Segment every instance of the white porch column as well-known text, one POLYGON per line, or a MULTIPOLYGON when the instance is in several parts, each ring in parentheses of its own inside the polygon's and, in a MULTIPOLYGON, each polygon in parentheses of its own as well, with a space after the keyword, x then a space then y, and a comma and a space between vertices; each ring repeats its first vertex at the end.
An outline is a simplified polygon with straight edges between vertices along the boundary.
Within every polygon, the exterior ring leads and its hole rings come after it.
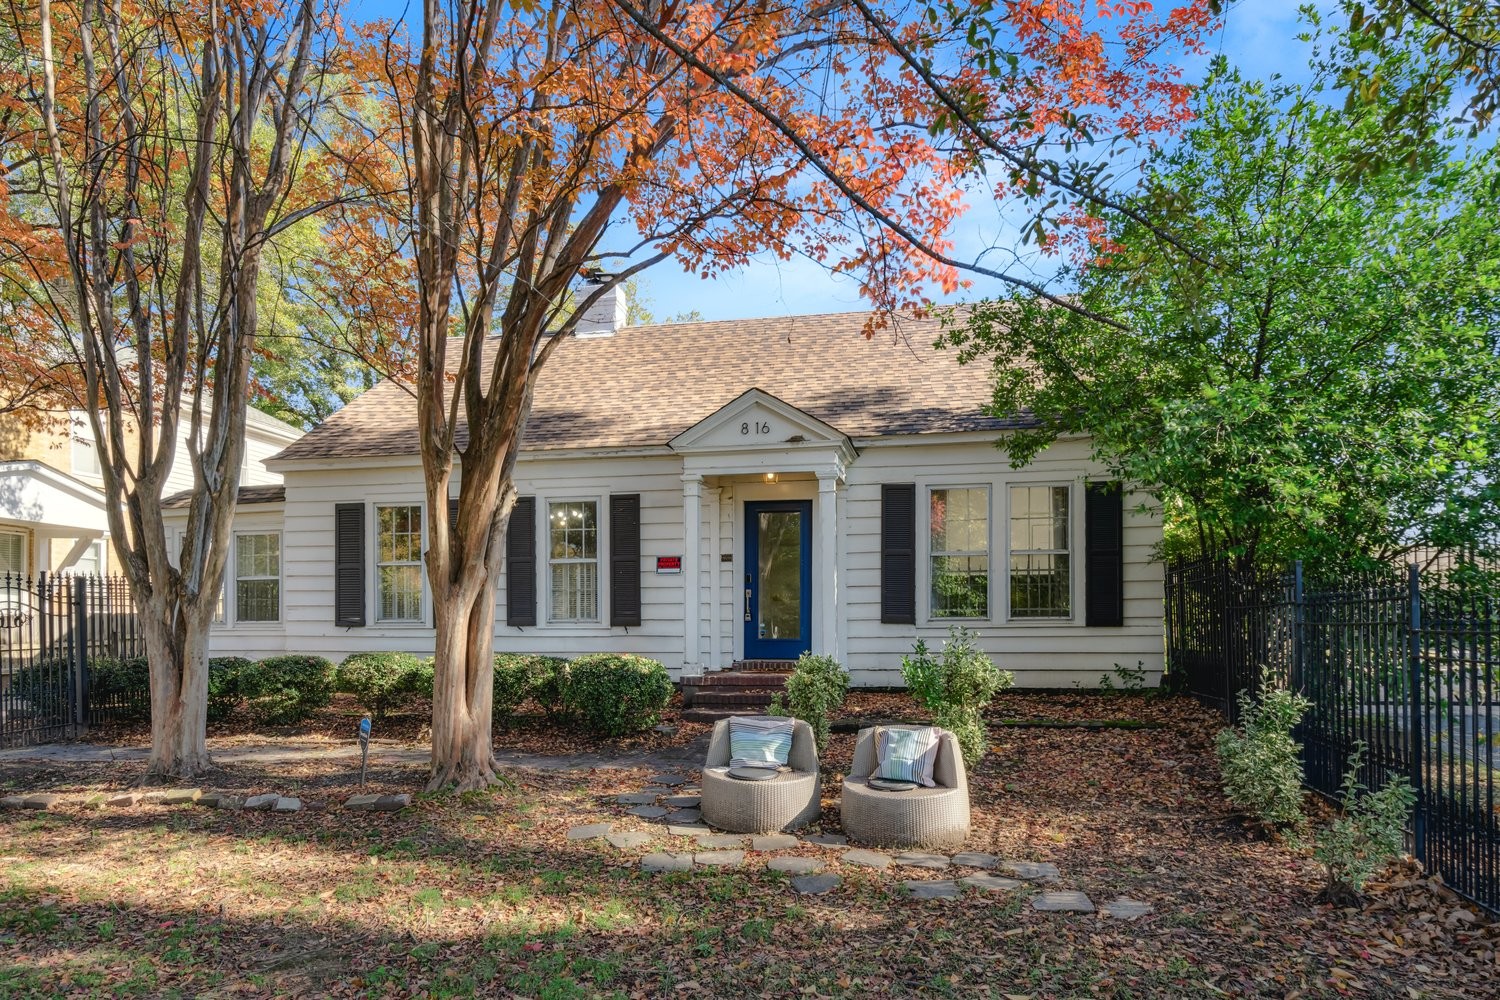
POLYGON ((683 490, 684 544, 682 576, 684 589, 684 675, 695 675, 701 671, 699 636, 700 627, 701 573, 700 547, 702 478, 699 474, 683 474, 683 490))
POLYGON ((704 662, 707 670, 718 670, 722 665, 720 658, 722 646, 721 580, 722 572, 720 551, 721 547, 722 487, 714 487, 707 491, 710 521, 709 526, 709 537, 710 545, 707 556, 709 579, 710 617, 709 644, 704 662))
POLYGON ((818 492, 814 536, 814 554, 816 569, 814 577, 816 593, 814 604, 816 642, 814 648, 815 652, 837 657, 838 611, 839 604, 837 562, 837 499, 838 477, 834 474, 818 473, 818 492))

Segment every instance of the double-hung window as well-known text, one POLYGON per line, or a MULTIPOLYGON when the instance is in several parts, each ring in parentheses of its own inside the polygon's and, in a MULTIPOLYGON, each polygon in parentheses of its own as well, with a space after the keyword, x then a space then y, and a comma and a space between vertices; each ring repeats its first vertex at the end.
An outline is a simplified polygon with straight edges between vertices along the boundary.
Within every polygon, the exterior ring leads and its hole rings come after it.
POLYGON ((599 620, 599 555, 598 502, 591 500, 552 502, 548 504, 548 555, 551 595, 549 618, 551 622, 594 622, 599 620))
POLYGON ((376 506, 377 538, 376 559, 378 583, 377 620, 381 622, 419 622, 423 620, 422 600, 423 588, 421 556, 422 550, 422 507, 418 505, 376 506))
POLYGON ((932 618, 987 618, 989 614, 989 489, 982 487, 964 488, 933 488, 929 494, 930 534, 929 557, 931 590, 930 603, 932 618))
POLYGON ((27 548, 28 536, 23 532, 0 532, 0 574, 24 575, 27 571, 27 548))
POLYGON ((1071 573, 1069 488, 1065 486, 1012 486, 1009 491, 1010 505, 1009 515, 1010 553, 1009 615, 1011 619, 1069 618, 1071 614, 1071 573))
POLYGON ((239 623, 276 622, 280 620, 280 533, 247 533, 236 535, 235 582, 235 619, 239 623))

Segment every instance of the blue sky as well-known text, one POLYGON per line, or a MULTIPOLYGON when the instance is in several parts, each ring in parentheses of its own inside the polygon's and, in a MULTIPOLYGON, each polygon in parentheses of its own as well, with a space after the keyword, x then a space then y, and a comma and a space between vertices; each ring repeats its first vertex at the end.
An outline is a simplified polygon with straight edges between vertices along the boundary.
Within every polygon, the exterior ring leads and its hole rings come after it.
MULTIPOLYGON (((648 308, 660 322, 695 309, 707 319, 728 319, 866 309, 854 280, 831 277, 822 266, 807 260, 780 261, 768 256, 733 274, 706 281, 669 260, 644 273, 637 282, 648 308)), ((1276 72, 1293 79, 1307 75, 1307 50, 1297 41, 1299 0, 1228 0, 1222 30, 1210 41, 1211 54, 1223 54, 1249 75, 1268 77, 1276 72)), ((1002 216, 988 207, 974 210, 965 219, 963 230, 953 234, 960 251, 968 247, 971 255, 986 246, 999 248, 990 263, 1018 273, 1044 273, 1051 265, 1028 254, 1002 216)), ((405 9, 419 15, 420 5, 399 0, 355 0, 350 12, 356 17, 399 16, 405 9)), ((959 297, 976 298, 1003 294, 1005 289, 989 279, 976 279, 974 286, 959 297)), ((1201 79, 1206 69, 1207 55, 1186 66, 1186 79, 1201 79)), ((1313 5, 1329 12, 1330 23, 1341 17, 1334 3, 1323 0, 1313 5)), ((621 232, 621 245, 630 245, 633 232, 621 232)), ((1173 0, 1157 0, 1158 9, 1165 10, 1173 0)))

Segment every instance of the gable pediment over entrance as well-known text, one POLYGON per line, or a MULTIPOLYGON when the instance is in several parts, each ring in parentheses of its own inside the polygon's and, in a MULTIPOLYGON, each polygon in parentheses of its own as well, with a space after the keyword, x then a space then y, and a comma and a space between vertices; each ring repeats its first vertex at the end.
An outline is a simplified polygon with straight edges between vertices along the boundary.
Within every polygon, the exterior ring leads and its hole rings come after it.
POLYGON ((833 426, 759 389, 751 389, 673 438, 669 446, 681 454, 759 451, 824 450, 833 449, 852 459, 854 452, 849 438, 833 426))

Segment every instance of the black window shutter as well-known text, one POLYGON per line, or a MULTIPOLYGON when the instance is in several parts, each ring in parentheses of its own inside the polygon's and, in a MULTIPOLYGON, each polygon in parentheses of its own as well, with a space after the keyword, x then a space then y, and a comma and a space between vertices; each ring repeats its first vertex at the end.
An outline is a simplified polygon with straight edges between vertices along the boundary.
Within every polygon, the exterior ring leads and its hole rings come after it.
POLYGON ((343 627, 362 627, 366 624, 365 547, 365 505, 361 503, 335 504, 334 514, 335 548, 335 625, 343 627))
POLYGON ((449 496, 447 507, 448 523, 450 534, 456 529, 459 511, 459 498, 456 496, 449 496))
POLYGON ((535 626, 537 621, 536 600, 536 508, 535 497, 523 496, 516 499, 508 522, 506 542, 506 562, 507 592, 506 596, 507 626, 535 626))
POLYGON ((1117 627, 1123 625, 1124 580, 1123 575, 1123 498, 1119 482, 1092 482, 1085 485, 1085 622, 1086 626, 1117 627))
POLYGON ((640 626, 642 617, 640 547, 640 494, 612 494, 609 500, 610 588, 609 601, 611 626, 640 626))
POLYGON ((881 490, 881 622, 891 624, 915 624, 916 546, 916 488, 914 484, 883 484, 881 490))

